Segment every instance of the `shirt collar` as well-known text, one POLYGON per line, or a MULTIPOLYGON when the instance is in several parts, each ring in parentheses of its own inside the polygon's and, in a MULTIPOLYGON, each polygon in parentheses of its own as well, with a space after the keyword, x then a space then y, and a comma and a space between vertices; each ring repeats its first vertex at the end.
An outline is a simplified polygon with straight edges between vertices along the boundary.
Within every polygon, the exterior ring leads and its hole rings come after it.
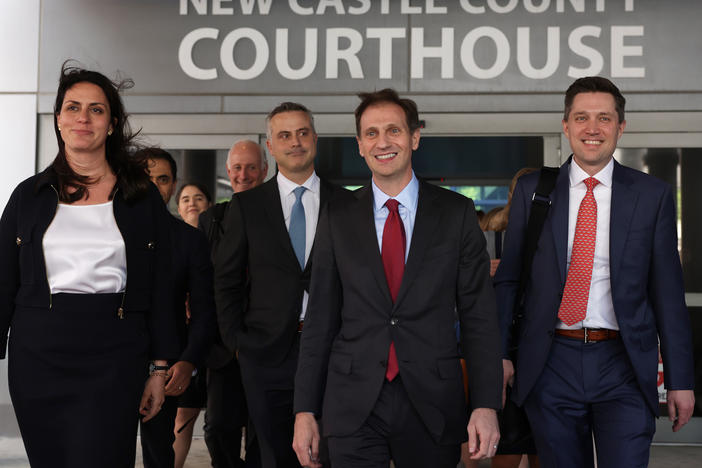
POLYGON ((388 199, 393 198, 397 200, 401 205, 410 210, 415 210, 417 205, 419 185, 418 180, 412 170, 412 177, 409 182, 397 196, 391 197, 383 192, 375 183, 372 179, 371 182, 374 199, 374 208, 376 212, 383 208, 388 199))
MULTIPOLYGON (((286 196, 290 195, 293 191, 295 189, 300 185, 292 181, 286 177, 279 171, 276 176, 278 185, 282 194, 286 196)), ((320 181, 319 177, 315 174, 317 173, 313 171, 312 175, 302 184, 307 190, 316 194, 319 193, 320 181)))
MULTIPOLYGON (((587 179, 590 175, 585 172, 575 161, 571 161, 569 168, 569 173, 570 187, 573 187, 587 179)), ((602 186, 611 187, 614 164, 614 160, 612 157, 607 165, 592 177, 597 179, 602 186)))

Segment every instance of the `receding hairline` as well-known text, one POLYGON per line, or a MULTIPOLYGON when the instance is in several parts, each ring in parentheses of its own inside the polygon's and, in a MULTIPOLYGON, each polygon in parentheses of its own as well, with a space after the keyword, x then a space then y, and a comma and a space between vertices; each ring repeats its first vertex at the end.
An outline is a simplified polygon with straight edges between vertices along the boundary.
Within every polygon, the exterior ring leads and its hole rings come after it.
POLYGON ((231 160, 234 154, 239 153, 239 148, 244 147, 252 147, 259 156, 259 161, 262 168, 267 166, 267 159, 263 147, 258 143, 252 140, 247 139, 245 140, 240 140, 234 143, 230 149, 225 164, 227 168, 231 168, 231 160))

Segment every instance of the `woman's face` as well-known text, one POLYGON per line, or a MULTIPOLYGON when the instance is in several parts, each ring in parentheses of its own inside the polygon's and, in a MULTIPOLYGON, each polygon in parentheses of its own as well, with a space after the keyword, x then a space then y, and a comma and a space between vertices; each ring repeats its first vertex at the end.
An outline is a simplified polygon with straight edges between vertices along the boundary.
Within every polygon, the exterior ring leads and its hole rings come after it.
POLYGON ((209 206, 206 196, 196 186, 188 185, 181 191, 179 200, 178 201, 178 212, 184 221, 197 228, 199 214, 205 211, 209 206))
POLYGON ((61 137, 64 142, 67 155, 76 155, 80 153, 90 153, 105 152, 105 143, 108 136, 108 132, 112 132, 111 114, 107 98, 100 87, 90 82, 78 82, 66 91, 60 111, 57 115, 57 121, 61 137))

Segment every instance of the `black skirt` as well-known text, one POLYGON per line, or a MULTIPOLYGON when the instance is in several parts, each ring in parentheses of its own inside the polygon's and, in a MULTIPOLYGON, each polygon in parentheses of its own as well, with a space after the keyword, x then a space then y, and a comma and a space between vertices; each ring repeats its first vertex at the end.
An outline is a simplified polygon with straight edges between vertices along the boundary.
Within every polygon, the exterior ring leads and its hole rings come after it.
POLYGON ((144 314, 126 313, 121 320, 116 313, 122 301, 122 294, 62 294, 52 295, 52 308, 16 307, 11 325, 9 344, 8 366, 10 394, 30 463, 33 468, 86 467, 126 468, 134 466, 139 403, 148 371, 147 357, 148 337, 144 314))

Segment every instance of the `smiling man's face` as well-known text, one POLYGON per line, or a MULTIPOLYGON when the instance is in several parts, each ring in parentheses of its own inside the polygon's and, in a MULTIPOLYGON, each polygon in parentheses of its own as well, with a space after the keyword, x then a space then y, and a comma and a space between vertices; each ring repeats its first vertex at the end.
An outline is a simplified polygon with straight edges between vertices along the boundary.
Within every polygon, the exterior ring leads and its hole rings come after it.
POLYGON ((412 176, 411 156, 413 151, 417 149, 420 137, 419 129, 411 132, 408 125, 406 114, 399 105, 389 102, 381 102, 372 105, 365 109, 360 119, 360 131, 357 137, 360 154, 365 160, 372 173, 377 185, 381 186, 387 183, 398 184, 402 187, 408 183, 412 176))
POLYGON ((615 100, 611 94, 602 92, 586 92, 577 94, 574 99, 567 120, 563 120, 563 130, 570 143, 574 159, 579 166, 589 174, 593 175, 606 166, 615 151, 617 143, 623 132, 626 125, 625 121, 620 122, 615 106, 615 100))

